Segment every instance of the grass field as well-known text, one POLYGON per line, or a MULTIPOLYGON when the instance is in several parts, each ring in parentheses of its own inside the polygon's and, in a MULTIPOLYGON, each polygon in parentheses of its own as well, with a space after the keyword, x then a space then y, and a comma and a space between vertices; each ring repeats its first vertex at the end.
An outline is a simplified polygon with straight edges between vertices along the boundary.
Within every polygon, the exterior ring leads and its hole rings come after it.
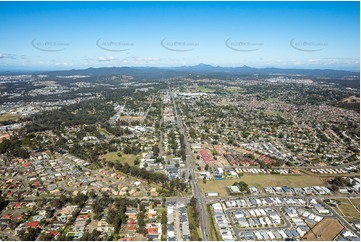
POLYGON ((340 224, 338 220, 334 219, 324 219, 315 226, 304 236, 302 240, 314 241, 318 240, 327 241, 331 241, 342 231, 344 227, 340 224))
POLYGON ((282 116, 282 113, 280 112, 271 111, 268 111, 264 112, 264 115, 269 116, 282 116))
POLYGON ((126 162, 131 166, 135 165, 134 164, 134 162, 137 157, 136 155, 128 154, 124 154, 121 152, 110 152, 106 154, 101 157, 104 158, 108 161, 112 161, 114 162, 116 160, 120 161, 122 163, 126 163, 126 162), (122 155, 120 158, 118 155, 118 153, 121 153, 122 155))
POLYGON ((201 86, 193 85, 195 86, 191 86, 190 89, 194 92, 214 92, 216 89, 212 87, 208 86, 201 86))
POLYGON ((19 114, 14 114, 6 113, 8 114, 4 114, 0 115, 0 122, 7 121, 13 121, 18 119, 22 116, 19 114))
POLYGON ((105 133, 107 135, 114 137, 114 135, 109 132, 105 129, 103 128, 102 128, 97 129, 101 132, 105 133))
POLYGON ((197 228, 198 226, 196 222, 194 217, 193 216, 193 207, 192 209, 191 205, 187 205, 187 211, 189 223, 190 233, 190 239, 193 241, 198 241, 200 237, 197 228))
POLYGON ((262 187, 271 186, 279 186, 300 187, 316 186, 321 185, 325 185, 325 182, 319 178, 314 176, 310 176, 305 174, 297 175, 285 175, 263 174, 253 175, 245 174, 239 179, 217 180, 208 180, 204 185, 203 181, 199 180, 199 184, 203 192, 218 192, 221 197, 228 195, 225 188, 227 186, 233 185, 234 182, 238 181, 242 181, 246 182, 250 186, 262 187))
POLYGON ((355 206, 359 208, 360 206, 360 198, 353 198, 355 199, 350 199, 351 203, 355 206))
POLYGON ((122 116, 121 115, 120 120, 130 121, 128 122, 136 121, 140 121, 140 122, 144 121, 145 117, 143 116, 122 116))
POLYGON ((350 201, 347 199, 334 199, 336 200, 338 204, 336 210, 340 215, 341 215, 348 221, 358 220, 360 216, 360 212, 354 207, 355 205, 358 209, 360 200, 359 198, 356 199, 350 199, 350 201))
POLYGON ((207 204, 206 207, 207 207, 207 211, 208 215, 207 216, 208 228, 210 233, 209 236, 209 240, 212 241, 222 241, 222 240, 216 228, 215 223, 213 218, 213 214, 212 210, 211 205, 207 204))

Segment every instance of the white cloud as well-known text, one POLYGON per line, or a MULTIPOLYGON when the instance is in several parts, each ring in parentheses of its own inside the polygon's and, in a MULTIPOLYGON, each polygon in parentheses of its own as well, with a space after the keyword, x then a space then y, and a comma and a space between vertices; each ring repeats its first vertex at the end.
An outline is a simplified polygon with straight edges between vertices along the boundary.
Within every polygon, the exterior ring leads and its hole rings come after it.
POLYGON ((61 62, 59 63, 55 63, 56 66, 74 66, 74 64, 73 63, 65 62, 61 62))
POLYGON ((359 65, 360 63, 360 59, 356 58, 318 58, 315 59, 309 59, 308 62, 313 64, 328 65, 359 65))
POLYGON ((14 54, 10 54, 0 53, 0 59, 6 59, 4 58, 12 59, 16 59, 16 55, 14 54))
POLYGON ((101 62, 106 61, 106 62, 116 60, 118 59, 112 56, 100 56, 96 58, 98 59, 97 60, 101 62))

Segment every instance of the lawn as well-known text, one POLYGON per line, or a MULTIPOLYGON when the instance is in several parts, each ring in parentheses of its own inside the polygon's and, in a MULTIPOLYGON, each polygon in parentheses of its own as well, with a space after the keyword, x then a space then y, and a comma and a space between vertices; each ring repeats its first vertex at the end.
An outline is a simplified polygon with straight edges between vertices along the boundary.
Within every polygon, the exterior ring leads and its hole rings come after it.
POLYGON ((126 163, 126 162, 131 166, 135 165, 134 164, 134 162, 137 157, 136 155, 130 154, 124 154, 121 152, 110 152, 106 154, 101 157, 104 158, 108 161, 112 161, 114 162, 116 160, 120 161, 122 163, 126 163), (121 155, 121 157, 118 156, 118 153, 122 154, 121 155))
POLYGON ((265 174, 261 174, 255 175, 245 174, 239 179, 215 180, 208 180, 205 185, 202 180, 198 182, 203 192, 218 192, 221 197, 227 196, 227 192, 225 188, 227 186, 233 185, 234 182, 243 181, 249 185, 258 187, 275 186, 303 187, 325 185, 325 182, 319 178, 315 176, 310 176, 305 174, 297 175, 285 175, 265 174))
POLYGON ((15 114, 8 113, 0 115, 0 122, 9 121, 13 121, 18 119, 22 116, 19 114, 15 114))
POLYGON ((324 219, 315 226, 304 236, 303 240, 314 241, 318 240, 327 241, 331 241, 342 231, 344 227, 340 224, 338 220, 334 219, 330 219, 326 218, 327 219, 324 219))

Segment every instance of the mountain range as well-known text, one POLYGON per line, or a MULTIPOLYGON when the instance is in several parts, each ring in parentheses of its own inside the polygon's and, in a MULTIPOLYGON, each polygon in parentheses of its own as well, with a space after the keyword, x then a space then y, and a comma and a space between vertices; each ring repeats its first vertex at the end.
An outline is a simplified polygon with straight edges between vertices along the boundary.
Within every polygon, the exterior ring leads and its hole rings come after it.
MULTIPOLYGON (((32 74, 44 74, 52 76, 79 75, 99 76, 112 75, 128 75, 133 76, 136 78, 146 78, 153 79, 177 77, 193 75, 222 76, 227 75, 225 76, 233 77, 241 75, 291 75, 314 76, 327 76, 331 77, 354 76, 359 76, 360 72, 326 69, 303 69, 275 68, 271 67, 267 68, 260 68, 250 67, 245 65, 240 67, 228 67, 214 66, 206 64, 199 64, 194 66, 164 67, 106 67, 94 68, 80 69, 64 70, 50 71, 28 72, 32 74)), ((14 72, 3 72, 3 74, 17 74, 14 72)), ((24 71, 20 73, 24 75, 24 71)))

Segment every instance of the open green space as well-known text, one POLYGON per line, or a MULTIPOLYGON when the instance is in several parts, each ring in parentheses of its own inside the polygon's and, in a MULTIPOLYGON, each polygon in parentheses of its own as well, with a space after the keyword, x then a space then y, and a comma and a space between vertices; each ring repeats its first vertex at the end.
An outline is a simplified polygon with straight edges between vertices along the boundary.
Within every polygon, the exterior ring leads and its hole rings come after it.
POLYGON ((211 205, 207 204, 207 209, 208 217, 207 215, 208 221, 208 226, 210 234, 209 235, 209 240, 212 241, 222 241, 222 239, 218 232, 213 218, 213 214, 212 210, 211 205))
POLYGON ((188 205, 187 206, 187 212, 189 220, 190 236, 191 241, 198 241, 200 238, 197 228, 198 228, 198 226, 193 215, 193 210, 192 206, 188 205))
POLYGON ((310 176, 305 174, 295 175, 285 175, 267 174, 263 174, 253 175, 245 174, 239 179, 214 180, 209 180, 205 183, 201 180, 198 182, 201 188, 204 193, 209 192, 218 192, 221 197, 227 196, 226 186, 229 186, 236 182, 242 181, 246 182, 250 186, 262 187, 273 186, 278 186, 301 187, 316 186, 325 185, 325 181, 315 176, 310 176))
POLYGON ((360 198, 351 198, 350 200, 353 205, 359 208, 360 206, 360 198))
POLYGON ((20 118, 22 116, 19 114, 15 114, 8 113, 0 115, 0 122, 9 121, 14 121, 20 118))
POLYGON ((115 136, 106 130, 107 129, 102 128, 98 128, 99 131, 104 133, 109 136, 113 137, 115 136))
POLYGON ((101 157, 108 161, 112 161, 113 162, 117 160, 124 164, 125 163, 127 162, 130 166, 133 166, 135 161, 137 157, 137 155, 129 154, 124 154, 121 152, 109 152, 101 157), (118 153, 122 154, 120 155, 122 156, 118 156, 118 153))
POLYGON ((189 86, 189 90, 193 92, 200 92, 211 93, 216 91, 220 89, 220 87, 218 86, 209 86, 211 85, 203 86, 194 85, 190 87, 189 86))
POLYGON ((282 116, 282 113, 281 112, 271 111, 267 111, 263 113, 267 116, 282 116))
MULTIPOLYGON (((359 198, 355 199, 351 199, 350 198, 351 202, 347 199, 334 199, 336 200, 338 204, 336 209, 334 209, 348 221, 358 220, 360 216, 360 212, 355 208, 353 204, 359 204, 359 198)), ((357 206, 358 208, 358 205, 354 205, 357 206)))

